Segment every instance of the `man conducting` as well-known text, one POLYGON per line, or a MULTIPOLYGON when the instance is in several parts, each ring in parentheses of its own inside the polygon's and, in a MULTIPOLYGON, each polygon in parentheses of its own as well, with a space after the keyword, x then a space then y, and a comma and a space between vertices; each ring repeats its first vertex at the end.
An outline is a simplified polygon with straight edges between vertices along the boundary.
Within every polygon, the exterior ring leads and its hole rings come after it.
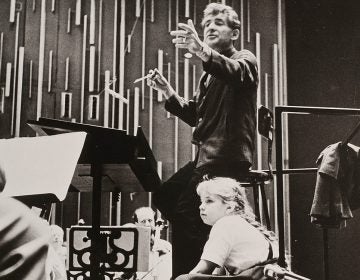
POLYGON ((179 95, 157 69, 150 70, 147 82, 149 86, 161 92, 166 98, 165 107, 168 111, 178 117, 194 128, 192 141, 197 147, 197 154, 195 160, 187 164, 176 173, 158 189, 154 193, 154 202, 158 208, 172 224, 173 233, 172 237, 173 251, 173 277, 189 272, 198 262, 209 231, 209 227, 202 223, 199 213, 200 201, 196 194, 196 186, 206 176, 224 176, 238 178, 243 174, 248 172, 252 164, 255 141, 256 121, 256 109, 258 78, 257 62, 255 56, 248 50, 236 50, 233 43, 239 38, 240 24, 237 13, 229 6, 212 2, 205 8, 202 23, 204 40, 201 41, 191 20, 186 23, 178 23, 179 30, 172 31, 171 35, 175 37, 172 41, 177 48, 187 49, 196 58, 201 59, 204 73, 200 79, 198 90, 194 100, 186 100, 179 95))

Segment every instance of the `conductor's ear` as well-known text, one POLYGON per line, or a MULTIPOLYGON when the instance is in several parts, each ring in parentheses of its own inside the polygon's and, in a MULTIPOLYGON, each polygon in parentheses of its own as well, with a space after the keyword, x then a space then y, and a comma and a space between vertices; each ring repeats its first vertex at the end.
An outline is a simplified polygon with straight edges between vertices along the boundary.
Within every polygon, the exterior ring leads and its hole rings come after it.
POLYGON ((239 38, 240 34, 240 30, 238 29, 233 29, 232 32, 231 40, 234 41, 235 41, 239 38))

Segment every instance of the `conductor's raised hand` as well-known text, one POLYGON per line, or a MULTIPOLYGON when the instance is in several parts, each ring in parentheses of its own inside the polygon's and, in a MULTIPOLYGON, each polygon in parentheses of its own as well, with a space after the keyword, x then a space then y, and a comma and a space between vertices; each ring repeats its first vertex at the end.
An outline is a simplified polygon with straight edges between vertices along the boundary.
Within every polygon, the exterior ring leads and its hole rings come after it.
POLYGON ((176 36, 172 41, 175 45, 177 48, 181 48, 188 49, 189 52, 194 53, 201 51, 204 43, 201 41, 191 19, 187 20, 187 24, 183 23, 179 23, 178 26, 180 29, 175 31, 171 31, 169 35, 176 36))

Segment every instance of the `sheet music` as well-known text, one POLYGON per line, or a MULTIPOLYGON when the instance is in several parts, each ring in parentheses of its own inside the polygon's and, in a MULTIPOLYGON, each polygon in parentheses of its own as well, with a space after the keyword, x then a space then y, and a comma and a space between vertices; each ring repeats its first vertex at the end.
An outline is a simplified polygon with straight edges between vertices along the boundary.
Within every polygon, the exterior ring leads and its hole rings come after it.
POLYGON ((52 193, 55 194, 60 201, 64 200, 73 176, 75 168, 81 152, 86 136, 86 132, 75 132, 50 136, 30 137, 7 139, 0 140, 0 169, 2 169, 5 175, 6 183, 2 194, 6 196, 17 196, 52 193))

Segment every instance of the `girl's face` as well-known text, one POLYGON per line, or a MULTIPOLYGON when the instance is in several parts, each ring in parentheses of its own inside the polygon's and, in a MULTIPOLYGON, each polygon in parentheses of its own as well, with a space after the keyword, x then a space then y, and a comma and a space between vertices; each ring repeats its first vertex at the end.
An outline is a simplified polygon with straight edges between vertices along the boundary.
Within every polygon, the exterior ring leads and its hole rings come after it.
POLYGON ((200 211, 200 215, 204 223, 211 226, 215 224, 217 220, 227 215, 229 211, 229 205, 225 204, 218 196, 210 194, 206 192, 205 192, 200 195, 201 203, 200 208, 199 206, 200 211))

